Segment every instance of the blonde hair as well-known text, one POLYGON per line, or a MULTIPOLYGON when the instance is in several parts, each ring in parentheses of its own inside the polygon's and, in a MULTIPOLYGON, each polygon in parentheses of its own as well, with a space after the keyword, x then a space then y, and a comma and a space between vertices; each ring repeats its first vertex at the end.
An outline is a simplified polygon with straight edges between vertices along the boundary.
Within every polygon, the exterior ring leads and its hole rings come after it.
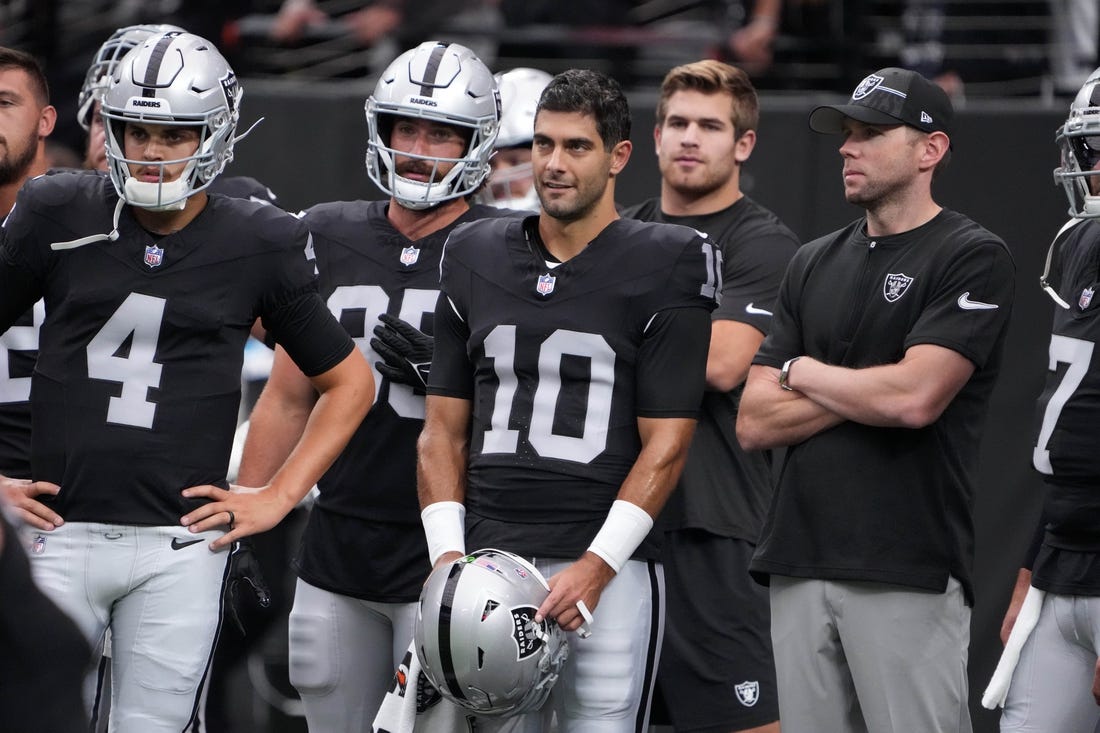
POLYGON ((759 109, 757 93, 747 74, 739 68, 714 60, 702 60, 673 68, 664 77, 656 110, 657 125, 663 125, 666 117, 668 100, 676 91, 693 90, 706 94, 729 93, 732 99, 731 118, 737 138, 747 131, 756 129, 759 121, 759 109))

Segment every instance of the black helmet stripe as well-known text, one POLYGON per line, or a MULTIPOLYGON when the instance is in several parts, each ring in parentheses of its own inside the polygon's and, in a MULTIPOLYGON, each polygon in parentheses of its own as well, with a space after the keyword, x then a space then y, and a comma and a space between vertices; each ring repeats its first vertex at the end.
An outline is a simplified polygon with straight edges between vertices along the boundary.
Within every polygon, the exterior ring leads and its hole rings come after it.
POLYGON ((178 35, 177 33, 169 33, 160 38, 152 52, 146 69, 145 78, 141 81, 143 88, 142 97, 154 97, 158 86, 157 81, 162 63, 168 48, 178 35))
POLYGON ((439 648, 442 670, 448 689, 457 699, 467 699, 462 690, 455 673, 455 667, 451 647, 451 632, 452 610, 456 588, 464 566, 460 563, 453 563, 443 590, 440 605, 438 629, 439 633, 439 648))
POLYGON ((421 96, 431 97, 433 92, 438 71, 444 55, 449 46, 444 44, 437 44, 433 50, 427 62, 423 78, 421 81, 421 88, 420 92, 421 96))

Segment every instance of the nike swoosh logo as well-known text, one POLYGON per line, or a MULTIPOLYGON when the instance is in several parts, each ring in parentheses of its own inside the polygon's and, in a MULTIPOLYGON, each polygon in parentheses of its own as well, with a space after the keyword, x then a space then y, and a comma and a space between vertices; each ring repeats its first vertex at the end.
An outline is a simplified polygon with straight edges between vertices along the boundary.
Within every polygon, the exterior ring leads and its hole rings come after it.
POLYGON ((171 548, 174 550, 180 550, 203 541, 202 538, 186 541, 182 541, 178 538, 173 538, 171 542, 171 548))
POLYGON ((754 307, 754 305, 751 301, 750 303, 746 305, 745 310, 746 313, 754 315, 766 315, 770 316, 774 314, 772 312, 761 308, 754 307))
POLYGON ((970 292, 968 291, 960 295, 957 301, 959 308, 966 310, 990 310, 999 308, 998 304, 984 303, 986 302, 974 301, 969 299, 970 292))

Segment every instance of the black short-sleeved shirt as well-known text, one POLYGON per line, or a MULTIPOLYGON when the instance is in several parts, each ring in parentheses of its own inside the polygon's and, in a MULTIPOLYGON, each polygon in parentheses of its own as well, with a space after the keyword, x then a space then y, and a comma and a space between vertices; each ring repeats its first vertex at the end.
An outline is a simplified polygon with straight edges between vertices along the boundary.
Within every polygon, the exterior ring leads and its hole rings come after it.
POLYGON ((959 579, 972 603, 973 483, 982 425, 999 366, 1014 290, 1014 263, 1003 241, 964 216, 945 209, 927 223, 906 233, 885 237, 867 237, 863 220, 800 248, 784 277, 771 331, 753 362, 778 368, 787 359, 803 354, 828 363, 856 369, 899 362, 909 347, 930 343, 959 352, 976 366, 973 374, 935 423, 920 429, 874 427, 848 421, 789 447, 751 571, 761 580, 771 573, 796 577, 877 581, 943 592, 951 575, 959 579))
MULTIPOLYGON (((706 390, 689 456, 677 488, 662 515, 666 529, 699 528, 714 534, 757 542, 771 495, 770 453, 763 451, 744 452, 735 436, 736 413, 742 389, 741 385, 729 392, 706 390)), ((713 320, 731 320, 751 325, 765 335, 769 333, 774 301, 785 270, 799 243, 797 237, 771 212, 746 195, 721 212, 698 216, 673 216, 662 213, 658 197, 623 212, 625 217, 684 225, 703 232, 721 247, 723 276, 721 304, 712 314, 713 320)))
POLYGON ((61 492, 48 502, 67 520, 162 526, 173 525, 200 502, 182 498, 181 489, 205 483, 227 487, 225 478, 238 408, 244 343, 257 316, 307 374, 316 375, 335 366, 355 347, 317 295, 312 263, 307 260, 308 232, 300 222, 277 208, 211 194, 203 211, 182 231, 159 238, 142 229, 127 206, 121 209, 117 241, 98 241, 59 251, 50 245, 111 231, 117 197, 107 177, 77 172, 41 177, 26 183, 4 225, 0 261, 0 328, 6 328, 41 297, 46 309, 32 383, 32 477, 60 484, 61 492))
MULTIPOLYGON (((345 449, 318 483, 320 496, 311 515, 298 558, 299 575, 310 584, 330 591, 381 602, 414 602, 430 569, 416 491, 416 441, 424 422, 424 397, 405 385, 391 383, 375 371, 376 391, 375 403, 345 449)), ((474 206, 450 225, 413 242, 396 230, 387 218, 388 201, 323 203, 307 210, 301 218, 311 232, 322 298, 373 366, 382 359, 369 345, 379 314, 390 313, 431 335, 439 290, 439 264, 446 238, 455 227, 475 219, 508 215, 512 212, 485 206, 474 206)))
MULTIPOLYGON (((696 417, 704 382, 710 318, 719 281, 712 244, 688 228, 620 219, 610 223, 577 257, 550 268, 537 241, 536 218, 479 221, 457 228, 449 238, 442 263, 441 296, 436 313, 436 349, 429 384, 429 393, 472 400, 472 424, 466 497, 468 547, 501 546, 524 555, 573 558, 584 552, 602 523, 640 449, 637 418, 696 417)), ((653 534, 635 556, 656 558, 658 549, 653 534)))
MULTIPOLYGON (((17 478, 30 478, 31 414, 29 400, 31 376, 37 356, 38 332, 45 315, 44 303, 39 302, 0 337, 0 474, 17 478)), ((275 204, 275 193, 254 178, 243 176, 218 176, 207 190, 211 193, 216 193, 235 198, 243 198, 262 203, 275 204)), ((71 172, 66 170, 53 170, 51 174, 71 172)))
POLYGON ((1043 516, 1047 528, 1033 567, 1032 584, 1047 591, 1072 595, 1100 595, 1100 449, 1095 438, 1095 427, 1100 417, 1100 354, 1096 354, 1100 330, 1100 223, 1091 220, 1082 222, 1058 236, 1048 282, 1070 308, 1054 307, 1046 384, 1037 403, 1032 463, 1045 480, 1043 516))

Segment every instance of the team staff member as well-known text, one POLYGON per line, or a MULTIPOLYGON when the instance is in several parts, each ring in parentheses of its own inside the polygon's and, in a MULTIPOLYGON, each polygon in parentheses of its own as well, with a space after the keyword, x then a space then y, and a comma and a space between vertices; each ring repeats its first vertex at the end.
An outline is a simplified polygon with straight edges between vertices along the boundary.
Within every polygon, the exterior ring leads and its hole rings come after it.
POLYGON ((522 219, 487 220, 464 225, 450 235, 442 261, 441 296, 435 314, 435 349, 418 457, 419 492, 433 564, 458 559, 466 548, 496 547, 531 558, 553 588, 534 619, 552 618, 571 632, 592 612, 592 636, 573 639, 571 657, 542 711, 504 722, 523 730, 547 730, 553 712, 563 730, 645 731, 664 613, 657 538, 647 534, 683 468, 702 392, 711 311, 718 283, 712 244, 688 228, 618 219, 614 203, 614 183, 630 159, 629 108, 617 82, 594 71, 570 70, 556 76, 543 92, 535 119, 532 166, 543 213, 522 219))
MULTIPOLYGON (((322 478, 296 564, 299 576, 290 623, 290 676, 302 699, 309 728, 331 732, 364 730, 370 724, 413 635, 416 602, 430 569, 416 495, 415 445, 424 421, 424 376, 432 358, 430 327, 439 286, 439 263, 446 237, 458 224, 497 214, 496 208, 469 205, 467 199, 487 175, 500 112, 494 77, 479 59, 462 45, 428 42, 400 55, 385 72, 367 103, 369 175, 389 196, 389 200, 327 203, 311 207, 301 218, 311 231, 323 298, 372 363, 389 356, 395 366, 380 365, 374 405, 340 457, 322 478), (426 111, 409 100, 430 86, 433 106, 426 111), (384 342, 370 337, 380 315, 389 323, 384 342)), ((281 348, 277 350, 273 373, 253 413, 240 474, 243 483, 262 483, 277 469, 304 428, 317 392, 281 348)))
POLYGON ((772 630, 784 733, 808 731, 970 731, 966 670, 972 590, 974 473, 981 429, 999 365, 1014 289, 1014 265, 1004 242, 963 215, 941 208, 930 195, 933 176, 949 154, 952 108, 944 91, 915 72, 889 67, 864 78, 847 104, 818 107, 809 116, 812 130, 841 134, 845 198, 867 210, 865 217, 798 250, 785 276, 770 332, 754 359, 740 407, 736 432, 746 450, 789 446, 751 571, 771 585, 772 630))
POLYGON ((1035 556, 1019 576, 1020 589, 1009 615, 1009 629, 1027 592, 1039 613, 1029 634, 1024 625, 1012 635, 1025 639, 1008 691, 1000 726, 1002 731, 1093 731, 1100 723, 1100 608, 1100 502, 1095 491, 1100 482, 1100 457, 1092 428, 1100 414, 1100 374, 1095 347, 1100 335, 1100 299, 1095 297, 1100 269, 1100 128, 1095 119, 1100 110, 1100 71, 1096 69, 1081 88, 1058 135, 1063 165, 1055 172, 1069 199, 1072 218, 1055 237, 1042 283, 1058 305, 1054 312, 1049 349, 1049 370, 1037 410, 1036 441, 1031 464, 1044 477, 1043 512, 1035 556))
POLYGON ((756 91, 744 71, 720 62, 708 60, 676 67, 663 78, 654 133, 661 176, 661 195, 624 212, 623 216, 685 225, 704 232, 722 248, 722 301, 712 317, 706 384, 698 425, 679 486, 664 513, 666 532, 662 558, 668 590, 668 616, 658 682, 677 731, 778 731, 778 710, 767 591, 752 580, 747 570, 771 495, 770 453, 742 451, 734 431, 738 402, 751 360, 770 327, 773 302, 787 264, 799 245, 797 237, 770 212, 740 191, 740 171, 754 149, 759 114, 756 91))
POLYGON ((42 296, 47 305, 33 380, 32 466, 34 477, 60 486, 51 505, 66 521, 50 533, 33 532, 31 560, 36 579, 94 645, 109 624, 113 634, 112 731, 181 731, 192 722, 217 631, 230 544, 276 524, 328 467, 365 413, 373 383, 369 368, 317 295, 311 263, 306 259, 307 231, 298 221, 273 207, 205 193, 205 187, 231 159, 240 98, 234 73, 210 42, 190 34, 173 32, 152 37, 123 58, 102 103, 107 125, 109 176, 73 172, 28 181, 4 225, 0 264, 0 329, 42 296), (298 360, 324 394, 296 451, 267 486, 229 491, 225 476, 237 415, 244 342, 257 315, 298 360))

